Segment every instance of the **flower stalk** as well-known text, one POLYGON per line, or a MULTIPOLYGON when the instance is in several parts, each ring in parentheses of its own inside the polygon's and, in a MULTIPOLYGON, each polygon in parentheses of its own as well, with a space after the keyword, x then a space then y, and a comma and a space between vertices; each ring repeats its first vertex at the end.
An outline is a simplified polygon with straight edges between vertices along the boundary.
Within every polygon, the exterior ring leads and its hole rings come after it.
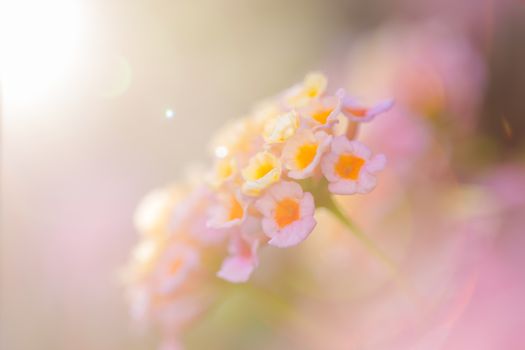
POLYGON ((392 275, 396 276, 399 272, 396 264, 382 249, 377 246, 375 242, 371 239, 357 226, 355 222, 346 215, 343 212, 334 200, 332 196, 329 195, 325 197, 329 200, 323 201, 322 206, 338 219, 364 246, 367 250, 379 260, 389 271, 392 275))

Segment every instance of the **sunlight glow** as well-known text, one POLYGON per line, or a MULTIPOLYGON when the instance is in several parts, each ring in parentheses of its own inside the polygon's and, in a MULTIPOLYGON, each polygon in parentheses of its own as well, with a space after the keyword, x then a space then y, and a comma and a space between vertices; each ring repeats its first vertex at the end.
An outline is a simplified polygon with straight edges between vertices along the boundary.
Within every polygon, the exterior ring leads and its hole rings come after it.
POLYGON ((47 99, 52 90, 68 84, 67 88, 71 90, 73 67, 78 61, 85 37, 86 21, 82 0, 52 0, 48 1, 28 0, 2 2, 0 10, 0 64, 2 75, 5 102, 28 105, 37 100, 47 99))

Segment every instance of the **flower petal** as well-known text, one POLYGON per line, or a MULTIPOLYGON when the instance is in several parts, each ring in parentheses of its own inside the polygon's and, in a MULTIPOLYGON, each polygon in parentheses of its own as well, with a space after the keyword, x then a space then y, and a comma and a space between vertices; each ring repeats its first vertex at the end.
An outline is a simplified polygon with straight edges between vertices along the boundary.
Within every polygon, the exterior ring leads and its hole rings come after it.
POLYGON ((368 193, 374 189, 376 187, 377 181, 376 177, 372 175, 365 171, 363 171, 358 182, 357 187, 357 192, 363 194, 368 193))
POLYGON ((238 256, 227 257, 223 262, 221 268, 217 274, 217 276, 223 279, 231 282, 236 283, 246 282, 249 278, 256 266, 252 260, 238 256))
POLYGON ((345 195, 349 195, 353 194, 357 192, 357 183, 354 181, 347 181, 342 180, 335 182, 331 182, 328 187, 330 192, 336 194, 345 195))
POLYGON ((377 154, 379 155, 374 156, 367 164, 366 168, 369 172, 374 173, 378 172, 384 169, 384 168, 386 164, 386 156, 382 154, 377 154))
POLYGON ((270 240, 268 244, 281 248, 291 247, 300 243, 308 237, 308 236, 313 230, 316 225, 316 220, 311 216, 307 216, 298 221, 295 222, 277 232, 270 240))

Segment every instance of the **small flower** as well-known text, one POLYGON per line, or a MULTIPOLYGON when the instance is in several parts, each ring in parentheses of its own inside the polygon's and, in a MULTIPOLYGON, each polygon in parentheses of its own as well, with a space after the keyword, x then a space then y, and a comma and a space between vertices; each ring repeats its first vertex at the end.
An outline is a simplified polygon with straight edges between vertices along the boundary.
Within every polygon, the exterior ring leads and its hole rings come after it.
POLYGON ((338 122, 338 117, 340 113, 340 99, 335 96, 329 96, 314 100, 305 107, 301 109, 301 113, 306 119, 308 124, 316 128, 329 128, 338 122))
POLYGON ((237 164, 234 158, 224 158, 220 159, 217 159, 215 164, 214 169, 210 177, 210 183, 213 187, 218 188, 228 181, 232 180, 235 176, 237 172, 237 164))
POLYGON ((182 200, 182 191, 178 188, 168 188, 155 190, 146 195, 137 208, 134 217, 134 225, 139 232, 145 235, 151 235, 159 237, 168 235, 170 217, 175 207, 182 200))
POLYGON ((350 141, 344 136, 339 136, 334 138, 331 147, 331 152, 324 157, 321 165, 323 173, 329 182, 329 189, 332 193, 339 194, 368 193, 376 186, 376 179, 373 175, 384 168, 386 161, 385 155, 377 155, 372 158, 371 151, 364 145, 357 141, 350 141))
POLYGON ((371 121, 374 117, 384 112, 388 111, 392 107, 394 103, 394 99, 386 99, 381 101, 370 107, 365 106, 357 101, 356 99, 346 94, 346 93, 343 89, 339 89, 336 94, 341 100, 341 111, 350 121, 357 122, 367 122, 371 121))
POLYGON ((240 224, 244 220, 248 203, 241 198, 240 194, 228 193, 220 193, 218 196, 218 203, 210 208, 211 217, 208 221, 208 226, 215 228, 228 228, 240 224))
POLYGON ((321 157, 329 147, 332 137, 324 132, 323 131, 319 131, 314 134, 311 130, 302 130, 289 140, 284 147, 282 156, 284 165, 288 170, 288 176, 295 179, 304 179, 311 176, 316 169, 321 159, 321 157))
POLYGON ((211 245, 219 243, 228 235, 226 230, 208 226, 209 216, 206 214, 210 214, 212 204, 216 194, 211 188, 202 185, 193 188, 187 197, 178 205, 171 218, 170 227, 171 237, 180 240, 195 240, 205 245, 211 245))
POLYGON ((181 243, 174 243, 167 248, 160 259, 156 277, 158 292, 162 294, 170 294, 183 284, 193 270, 197 268, 200 260, 199 253, 194 248, 189 245, 181 243))
POLYGON ((312 100, 317 98, 323 95, 326 89, 327 85, 327 79, 323 74, 319 73, 310 73, 305 77, 304 81, 300 84, 296 85, 287 91, 285 95, 285 103, 290 106, 296 108, 304 107, 306 105, 312 100))
POLYGON ((281 173, 281 163, 277 157, 268 152, 259 152, 250 159, 247 167, 242 170, 242 176, 244 180, 242 187, 243 194, 244 193, 251 196, 257 196, 266 188, 280 179, 281 173))
MULTIPOLYGON (((180 340, 180 336, 184 329, 198 318, 209 305, 210 298, 200 283, 195 286, 191 286, 188 290, 178 291, 179 295, 161 298, 161 300, 157 300, 157 304, 154 311, 155 320, 159 327, 160 335, 165 343, 170 338, 174 341, 180 340)), ((163 350, 184 350, 181 348, 168 348, 163 350)), ((171 346, 178 345, 175 343, 167 343, 171 346)))
POLYGON ((220 269, 217 274, 217 276, 231 282, 238 283, 247 281, 255 268, 257 267, 258 263, 257 251, 259 244, 259 240, 257 239, 248 237, 237 233, 230 241, 229 250, 229 256, 224 260, 220 269))
POLYGON ((257 136, 259 136, 260 130, 259 123, 249 118, 241 118, 241 119, 230 122, 218 132, 211 142, 210 146, 212 153, 220 157, 231 156, 240 153, 250 152, 252 150, 257 147, 257 136))
POLYGON ((296 131, 299 126, 299 119, 297 113, 294 111, 290 111, 290 112, 282 114, 270 119, 265 123, 263 131, 263 135, 264 139, 268 144, 272 144, 281 143, 285 141, 295 134, 296 131))
POLYGON ((151 299, 152 299, 150 290, 146 286, 138 284, 140 285, 133 285, 129 287, 126 292, 126 297, 130 306, 130 315, 134 321, 139 322, 139 323, 148 320, 148 314, 151 309, 151 299))
POLYGON ((300 185, 294 182, 282 181, 272 186, 260 199, 255 202, 255 206, 263 216, 262 223, 263 231, 270 239, 268 244, 283 248, 295 245, 303 241, 312 231, 316 225, 316 221, 313 216, 315 209, 313 197, 309 192, 304 193, 300 185))
POLYGON ((271 120, 280 115, 283 114, 284 111, 279 104, 272 100, 267 100, 257 104, 253 109, 251 114, 254 125, 257 125, 263 128, 267 121, 271 120))
POLYGON ((139 281, 145 279, 154 268, 160 255, 164 249, 165 244, 165 240, 150 238, 142 239, 134 248, 132 252, 132 258, 128 267, 124 272, 124 277, 128 282, 135 281, 139 281))

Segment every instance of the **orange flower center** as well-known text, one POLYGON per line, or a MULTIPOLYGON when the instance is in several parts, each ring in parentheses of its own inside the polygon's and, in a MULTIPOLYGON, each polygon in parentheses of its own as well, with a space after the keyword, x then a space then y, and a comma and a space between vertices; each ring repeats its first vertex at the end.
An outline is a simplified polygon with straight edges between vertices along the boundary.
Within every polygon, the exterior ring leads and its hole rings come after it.
POLYGON ((367 108, 351 107, 347 107, 344 109, 356 117, 364 117, 368 113, 368 109, 367 108))
POLYGON ((291 198, 285 198, 277 203, 274 214, 274 218, 279 228, 282 228, 296 221, 300 218, 300 208, 299 203, 295 200, 291 198))
POLYGON ((243 208, 235 196, 231 196, 230 203, 230 207, 228 219, 230 221, 238 219, 241 219, 244 213, 244 209, 243 208))
POLYGON ((322 124, 326 124, 328 116, 332 113, 333 109, 329 108, 323 108, 316 111, 312 114, 312 118, 318 122, 322 124))
POLYGON ((183 260, 179 257, 177 257, 170 263, 168 272, 170 275, 174 275, 178 273, 183 264, 183 260))
POLYGON ((297 151, 296 158, 296 163, 299 169, 302 170, 309 166, 315 157, 316 153, 317 153, 318 145, 314 143, 310 143, 312 144, 305 144, 299 147, 297 151))
POLYGON ((337 162, 334 167, 337 174, 344 179, 357 180, 360 171, 365 162, 365 160, 359 157, 349 154, 344 154, 339 157, 337 162))

